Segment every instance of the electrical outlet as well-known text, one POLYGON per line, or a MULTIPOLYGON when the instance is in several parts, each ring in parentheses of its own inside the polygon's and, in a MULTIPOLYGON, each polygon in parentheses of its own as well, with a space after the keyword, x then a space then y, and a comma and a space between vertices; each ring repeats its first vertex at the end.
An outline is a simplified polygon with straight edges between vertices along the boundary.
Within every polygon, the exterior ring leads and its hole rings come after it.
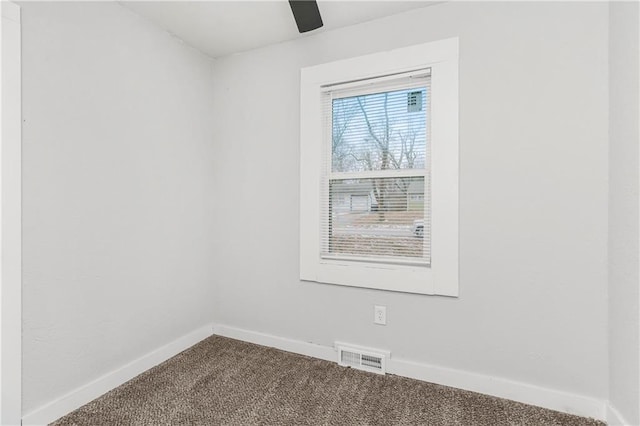
POLYGON ((377 324, 382 325, 386 325, 386 306, 375 305, 374 308, 374 323, 377 324))

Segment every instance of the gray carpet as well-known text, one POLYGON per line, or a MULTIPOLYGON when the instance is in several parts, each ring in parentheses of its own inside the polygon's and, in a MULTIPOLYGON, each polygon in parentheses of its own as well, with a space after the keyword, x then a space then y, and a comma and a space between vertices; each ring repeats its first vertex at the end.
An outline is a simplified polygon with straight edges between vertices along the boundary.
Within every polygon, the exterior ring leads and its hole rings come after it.
POLYGON ((391 375, 382 376, 341 367, 334 363, 216 336, 212 336, 53 423, 57 426, 78 425, 360 425, 492 425, 541 425, 601 426, 605 423, 480 394, 391 375))

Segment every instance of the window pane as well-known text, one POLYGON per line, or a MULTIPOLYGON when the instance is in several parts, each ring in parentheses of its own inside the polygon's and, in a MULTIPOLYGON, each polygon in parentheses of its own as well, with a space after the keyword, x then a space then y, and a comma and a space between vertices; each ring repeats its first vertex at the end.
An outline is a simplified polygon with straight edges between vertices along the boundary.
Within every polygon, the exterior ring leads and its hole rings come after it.
POLYGON ((334 180, 330 181, 330 208, 328 232, 326 246, 330 254, 342 254, 410 258, 418 258, 426 260, 428 249, 425 237, 429 233, 428 224, 424 224, 425 197, 425 181, 423 177, 408 177, 404 178, 389 178, 334 180))
POLYGON ((423 87, 335 99, 332 102, 332 172, 352 172, 374 170, 425 168, 427 128, 427 114, 428 90, 423 87))

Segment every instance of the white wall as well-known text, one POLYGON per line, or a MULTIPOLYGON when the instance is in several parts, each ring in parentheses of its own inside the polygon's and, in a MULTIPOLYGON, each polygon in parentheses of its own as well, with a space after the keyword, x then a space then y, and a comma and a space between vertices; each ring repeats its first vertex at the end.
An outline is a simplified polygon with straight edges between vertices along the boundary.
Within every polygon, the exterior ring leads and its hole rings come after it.
POLYGON ((640 76, 639 59, 639 5, 635 2, 618 3, 613 1, 610 5, 610 88, 609 211, 609 367, 610 404, 631 424, 640 425, 640 371, 639 278, 639 197, 638 150, 640 137, 639 80, 640 76))
POLYGON ((217 154, 214 161, 217 200, 215 231, 219 251, 215 261, 218 289, 214 314, 217 323, 330 346, 336 340, 392 350, 391 356, 504 378, 603 399, 607 398, 607 225, 608 5, 599 3, 451 3, 442 4, 217 60, 214 66, 214 117, 216 125, 217 154), (460 36, 460 298, 422 296, 302 282, 298 280, 299 69, 305 66, 454 36, 460 36), (373 304, 387 305, 388 326, 373 325, 373 304))
POLYGON ((116 3, 23 3, 23 294, 24 298, 23 325, 23 412, 28 412, 210 322, 215 278, 212 226, 213 222, 211 116, 211 61, 116 3))

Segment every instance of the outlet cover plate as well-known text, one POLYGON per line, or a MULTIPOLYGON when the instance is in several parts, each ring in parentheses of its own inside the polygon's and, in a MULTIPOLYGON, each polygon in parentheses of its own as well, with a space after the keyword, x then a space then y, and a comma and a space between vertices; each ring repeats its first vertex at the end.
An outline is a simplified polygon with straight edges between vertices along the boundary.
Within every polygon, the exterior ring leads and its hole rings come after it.
POLYGON ((386 325, 386 306, 379 305, 375 305, 374 308, 374 323, 377 324, 382 325, 386 325))

